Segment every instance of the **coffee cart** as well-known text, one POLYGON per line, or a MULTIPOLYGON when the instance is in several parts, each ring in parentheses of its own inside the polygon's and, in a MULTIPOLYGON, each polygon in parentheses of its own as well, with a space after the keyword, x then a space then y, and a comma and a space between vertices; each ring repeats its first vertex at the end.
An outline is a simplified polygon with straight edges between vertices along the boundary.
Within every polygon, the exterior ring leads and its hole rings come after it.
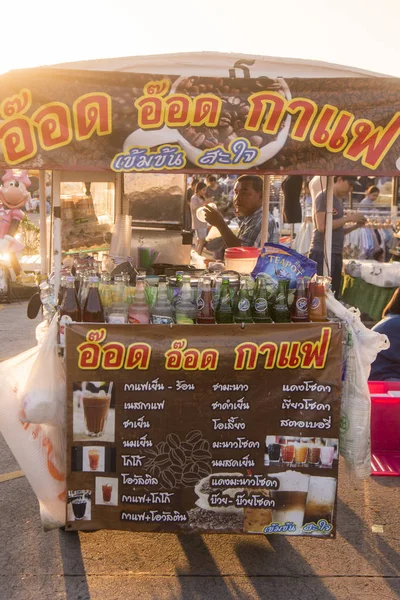
MULTIPOLYGON (((145 325, 73 324, 68 328, 66 355, 66 422, 66 450, 54 471, 58 487, 46 517, 67 530, 108 528, 147 531, 192 531, 254 533, 331 537, 335 534, 343 338, 342 322, 257 325, 145 325)), ((350 68, 312 62, 207 53, 77 63, 10 73, 0 77, 2 168, 38 168, 52 171, 54 231, 53 256, 57 293, 61 271, 62 183, 107 181, 114 185, 115 215, 136 212, 124 190, 126 182, 148 173, 159 177, 200 173, 252 173, 264 176, 262 242, 267 240, 270 174, 327 175, 326 267, 329 273, 332 222, 333 176, 353 173, 397 176, 400 152, 400 85, 398 80, 350 68)), ((162 229, 182 236, 177 223, 170 230, 164 221, 162 229)), ((54 466, 57 457, 49 452, 49 462, 54 466)), ((367 443, 362 462, 369 461, 367 443)), ((348 418, 345 428, 353 427, 348 418)))

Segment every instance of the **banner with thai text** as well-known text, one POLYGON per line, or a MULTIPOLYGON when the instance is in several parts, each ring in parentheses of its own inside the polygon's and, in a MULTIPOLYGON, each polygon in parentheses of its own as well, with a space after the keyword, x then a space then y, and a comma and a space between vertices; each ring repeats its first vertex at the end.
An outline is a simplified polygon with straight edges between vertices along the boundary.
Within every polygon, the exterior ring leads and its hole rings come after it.
POLYGON ((69 170, 111 170, 118 173, 151 172, 251 172, 289 174, 343 174, 398 175, 400 166, 400 82, 394 78, 352 77, 304 79, 260 76, 252 78, 250 70, 227 69, 226 77, 167 75, 68 70, 44 68, 8 73, 0 77, 0 168, 38 168, 69 170))

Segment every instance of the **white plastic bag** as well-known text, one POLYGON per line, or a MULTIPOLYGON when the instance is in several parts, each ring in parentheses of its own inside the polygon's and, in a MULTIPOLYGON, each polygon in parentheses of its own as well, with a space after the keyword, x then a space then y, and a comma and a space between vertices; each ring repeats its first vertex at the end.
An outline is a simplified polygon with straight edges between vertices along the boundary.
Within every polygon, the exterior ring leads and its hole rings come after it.
POLYGON ((58 324, 57 319, 53 318, 40 347, 25 384, 21 407, 21 421, 29 423, 56 425, 62 425, 65 420, 66 377, 63 363, 57 352, 57 338, 58 324))
POLYGON ((65 462, 66 458, 65 427, 55 427, 47 425, 34 425, 20 421, 21 392, 41 349, 36 347, 23 353, 0 364, 0 431, 14 456, 24 473, 39 501, 41 518, 45 531, 65 525, 66 497, 65 462))
POLYGON ((366 328, 360 319, 360 312, 354 308, 347 309, 329 292, 327 298, 327 306, 329 311, 342 320, 346 328, 347 336, 345 351, 345 372, 342 391, 340 438, 340 453, 344 457, 351 472, 358 478, 364 479, 369 477, 371 472, 370 429, 370 420, 371 406, 368 380, 371 365, 380 351, 388 348, 390 344, 387 336, 366 328))

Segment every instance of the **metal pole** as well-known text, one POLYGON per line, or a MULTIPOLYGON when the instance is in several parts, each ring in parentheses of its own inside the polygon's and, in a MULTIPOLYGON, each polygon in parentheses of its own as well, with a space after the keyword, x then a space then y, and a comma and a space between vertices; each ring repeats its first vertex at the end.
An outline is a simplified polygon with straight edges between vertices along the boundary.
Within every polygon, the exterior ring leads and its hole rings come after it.
POLYGON ((269 214, 270 192, 270 176, 265 174, 264 179, 263 191, 262 206, 262 218, 261 241, 261 248, 268 240, 268 236, 269 214))
POLYGON ((324 241, 325 239, 324 250, 324 254, 323 275, 330 276, 331 272, 332 241, 332 234, 333 212, 333 177, 329 176, 327 179, 326 198, 326 211, 325 232, 324 241))
POLYGON ((394 177, 393 179, 392 177, 392 189, 391 210, 391 217, 393 218, 397 218, 398 214, 398 197, 399 179, 398 177, 394 177))
POLYGON ((45 276, 48 272, 47 247, 47 225, 46 202, 46 175, 45 171, 41 170, 39 172, 39 190, 40 212, 40 246, 41 268, 41 275, 45 276))
POLYGON ((56 171, 53 171, 52 182, 53 212, 54 216, 53 225, 53 246, 54 268, 55 279, 54 282, 54 292, 55 298, 57 298, 60 284, 60 275, 62 263, 61 260, 61 210, 60 187, 60 172, 56 171))
POLYGON ((114 218, 114 222, 116 221, 116 217, 122 214, 123 213, 122 198, 123 183, 122 178, 123 178, 123 174, 118 174, 116 175, 115 184, 115 203, 114 218))

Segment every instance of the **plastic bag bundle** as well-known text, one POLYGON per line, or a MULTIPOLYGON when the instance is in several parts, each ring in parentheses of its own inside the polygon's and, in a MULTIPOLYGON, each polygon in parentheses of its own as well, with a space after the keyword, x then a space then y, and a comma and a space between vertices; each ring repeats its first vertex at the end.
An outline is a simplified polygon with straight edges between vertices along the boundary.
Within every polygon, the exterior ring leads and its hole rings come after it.
POLYGON ((292 245, 292 249, 299 253, 303 255, 307 255, 310 249, 313 231, 313 225, 311 221, 306 221, 302 223, 302 224, 294 240, 292 245))
MULTIPOLYGON (((0 364, 0 379, 2 384, 0 390, 0 431, 14 456, 19 464, 39 501, 41 519, 45 530, 61 527, 65 524, 66 496, 65 460, 66 455, 65 432, 65 423, 61 426, 54 426, 46 424, 31 424, 20 420, 23 414, 21 402, 31 372, 35 367, 43 347, 38 346, 27 351, 0 364)), ((53 376, 52 372, 46 367, 45 380, 51 380, 53 376)), ((45 337, 43 344, 48 340, 50 328, 45 337)))
POLYGON ((360 312, 354 308, 347 309, 329 292, 327 298, 327 306, 329 311, 343 322, 346 329, 347 337, 345 348, 341 411, 340 442, 340 453, 345 459, 350 470, 357 478, 364 479, 369 478, 371 471, 370 430, 370 422, 371 406, 368 380, 371 365, 380 351, 388 348, 390 344, 387 336, 366 328, 360 319, 360 312))
POLYGON ((38 424, 63 425, 65 418, 66 377, 63 363, 57 352, 57 339, 58 325, 57 318, 53 318, 40 346, 38 353, 25 384, 22 399, 21 421, 38 424))

